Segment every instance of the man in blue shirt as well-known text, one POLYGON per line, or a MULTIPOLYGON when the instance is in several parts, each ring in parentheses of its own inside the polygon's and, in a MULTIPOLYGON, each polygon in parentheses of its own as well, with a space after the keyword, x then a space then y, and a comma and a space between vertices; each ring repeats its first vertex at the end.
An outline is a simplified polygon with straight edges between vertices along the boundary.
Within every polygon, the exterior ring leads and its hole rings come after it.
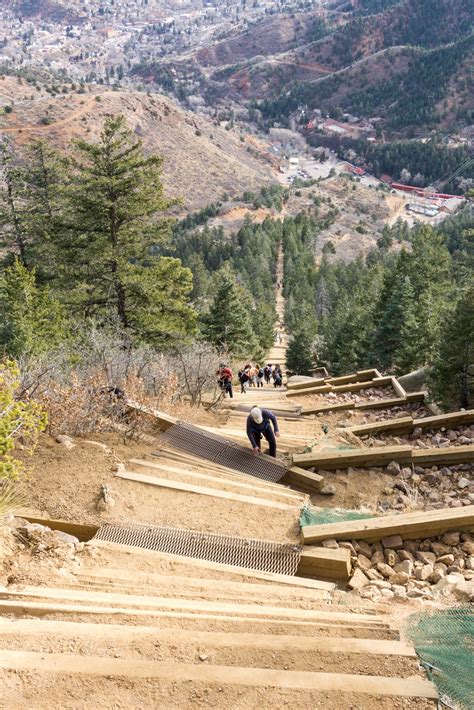
POLYGON ((261 445, 262 435, 266 439, 269 445, 269 456, 276 457, 276 437, 279 437, 279 432, 277 420, 275 416, 270 410, 257 407, 253 407, 247 419, 247 434, 255 455, 261 454, 261 445))

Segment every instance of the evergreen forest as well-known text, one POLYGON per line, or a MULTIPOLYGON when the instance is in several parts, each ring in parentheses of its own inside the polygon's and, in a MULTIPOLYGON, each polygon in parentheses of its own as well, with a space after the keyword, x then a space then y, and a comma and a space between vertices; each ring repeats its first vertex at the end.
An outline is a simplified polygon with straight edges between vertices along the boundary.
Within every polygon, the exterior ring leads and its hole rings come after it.
POLYGON ((320 230, 316 216, 305 215, 284 223, 286 313, 287 325, 300 346, 289 364, 296 372, 308 366, 308 352, 312 351, 319 364, 327 366, 336 375, 367 368, 376 363, 385 371, 401 374, 423 367, 430 371, 432 394, 447 407, 471 407, 474 401, 474 283, 472 278, 474 263, 474 212, 471 205, 458 215, 448 219, 436 229, 425 225, 409 229, 404 221, 385 228, 376 249, 348 264, 335 260, 326 252, 317 266, 314 261, 314 247, 320 230))

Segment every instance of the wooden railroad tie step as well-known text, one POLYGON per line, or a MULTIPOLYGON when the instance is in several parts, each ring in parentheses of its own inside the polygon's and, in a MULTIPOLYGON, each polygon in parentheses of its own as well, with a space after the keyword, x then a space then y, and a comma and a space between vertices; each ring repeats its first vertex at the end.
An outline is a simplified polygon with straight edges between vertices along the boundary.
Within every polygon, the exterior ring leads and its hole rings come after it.
POLYGON ((283 620, 299 620, 313 623, 320 621, 341 622, 377 624, 377 620, 370 613, 358 614, 336 611, 332 608, 318 609, 305 609, 280 606, 263 605, 254 603, 222 602, 177 598, 132 595, 112 592, 82 591, 69 588, 27 587, 17 590, 6 588, 0 589, 0 599, 19 601, 23 599, 42 599, 67 603, 74 602, 80 612, 82 602, 98 606, 105 604, 112 608, 116 605, 121 608, 144 610, 186 613, 193 612, 196 616, 206 613, 217 615, 226 614, 237 616, 268 618, 283 620))
POLYGON ((325 384, 339 385, 369 381, 380 378, 381 376, 378 370, 370 369, 343 376, 335 377, 327 376, 323 378, 314 378, 301 382, 287 384, 287 390, 298 390, 325 384))
POLYGON ((466 463, 474 461, 474 445, 469 445, 443 448, 423 449, 413 449, 408 444, 398 446, 372 447, 357 449, 334 451, 323 451, 315 450, 311 453, 301 454, 294 454, 292 460, 294 465, 304 468, 316 467, 323 470, 327 470, 350 467, 361 468, 372 466, 383 466, 393 461, 403 464, 425 465, 466 463))
POLYGON ((319 525, 310 525, 302 528, 302 539, 304 544, 311 545, 326 539, 347 540, 357 540, 361 539, 371 542, 376 542, 391 535, 399 535, 404 539, 413 539, 430 537, 440 535, 448 531, 469 531, 474 529, 474 505, 459 508, 455 508, 382 516, 375 518, 341 522, 319 525))
POLYGON ((23 636, 50 635, 56 638, 101 638, 119 639, 123 637, 142 638, 150 637, 154 639, 175 642, 183 642, 220 648, 251 647, 278 651, 295 650, 314 652, 320 651, 331 654, 343 653, 393 656, 416 658, 416 654, 412 646, 400 641, 390 640, 344 638, 337 637, 332 638, 235 632, 209 631, 193 631, 192 637, 188 630, 176 629, 162 629, 151 626, 136 626, 98 623, 86 624, 79 622, 26 619, 22 620, 0 619, 0 637, 18 633, 23 636))
POLYGON ((128 678, 156 679, 162 682, 184 683, 189 682, 250 687, 308 690, 394 697, 427 698, 435 700, 438 696, 436 689, 432 683, 419 677, 400 678, 332 673, 319 673, 304 671, 286 671, 203 664, 198 665, 114 658, 19 651, 0 651, 0 668, 7 670, 25 671, 45 673, 117 677, 128 678))
POLYGON ((301 507, 300 505, 279 502, 264 498, 259 497, 228 492, 215 488, 205 487, 183 482, 160 478, 139 473, 124 471, 115 472, 116 477, 127 480, 158 487, 187 492, 250 504, 270 508, 282 510, 295 510, 301 507))
POLYGON ((334 550, 316 547, 311 547, 303 550, 297 572, 297 575, 311 577, 320 577, 333 580, 348 580, 350 576, 351 566, 350 551, 346 549, 338 549, 334 550))
POLYGON ((411 432, 416 428, 423 429, 439 429, 442 427, 454 427, 461 424, 469 424, 474 422, 474 410, 468 410, 416 419, 414 419, 410 416, 353 426, 347 429, 352 433, 358 436, 362 436, 380 432, 391 431, 400 433, 403 432, 411 432))

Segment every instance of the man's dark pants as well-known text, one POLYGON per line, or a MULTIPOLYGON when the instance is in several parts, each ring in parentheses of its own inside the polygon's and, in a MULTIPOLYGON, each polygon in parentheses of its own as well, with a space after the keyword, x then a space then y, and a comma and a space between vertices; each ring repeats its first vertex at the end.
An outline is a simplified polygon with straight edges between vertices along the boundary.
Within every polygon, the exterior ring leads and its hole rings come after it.
POLYGON ((262 432, 255 432, 254 436, 260 449, 262 433, 269 445, 269 455, 276 458, 276 440, 273 429, 269 426, 262 432))

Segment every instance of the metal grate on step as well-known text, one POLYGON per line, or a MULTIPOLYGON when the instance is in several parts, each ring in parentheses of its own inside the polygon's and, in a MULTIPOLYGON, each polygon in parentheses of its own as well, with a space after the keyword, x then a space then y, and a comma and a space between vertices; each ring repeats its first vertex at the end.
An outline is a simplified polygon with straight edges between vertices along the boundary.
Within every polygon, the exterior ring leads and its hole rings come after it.
POLYGON ((293 576, 296 572, 302 553, 302 545, 289 543, 285 544, 257 539, 240 538, 211 533, 161 526, 135 525, 127 527, 108 525, 102 526, 95 535, 94 539, 182 556, 251 569, 293 576))
POLYGON ((172 426, 160 436, 160 441, 177 449, 218 464, 255 477, 272 482, 278 482, 287 472, 287 466, 283 463, 265 456, 256 457, 250 449, 239 444, 225 439, 221 436, 205 431, 187 423, 178 422, 172 426))

